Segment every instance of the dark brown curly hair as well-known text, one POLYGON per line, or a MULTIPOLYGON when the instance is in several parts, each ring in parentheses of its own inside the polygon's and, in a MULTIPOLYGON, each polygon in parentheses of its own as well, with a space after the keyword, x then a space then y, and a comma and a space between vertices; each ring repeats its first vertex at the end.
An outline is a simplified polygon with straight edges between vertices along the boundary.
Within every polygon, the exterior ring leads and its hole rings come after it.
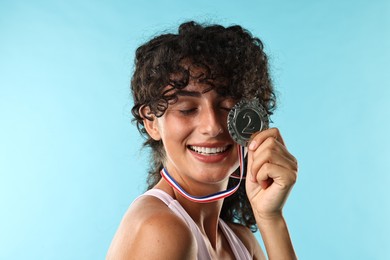
MULTIPOLYGON (((210 86, 206 91, 213 89, 220 95, 231 97, 236 100, 257 98, 271 116, 276 104, 276 99, 269 73, 267 57, 263 50, 263 43, 248 31, 238 25, 227 27, 219 25, 204 25, 191 21, 180 25, 177 34, 171 33, 163 34, 154 38, 142 45, 136 50, 135 63, 135 70, 131 82, 131 87, 134 103, 132 112, 139 131, 147 138, 143 146, 151 148, 152 162, 148 175, 148 189, 152 188, 161 178, 160 171, 163 167, 165 153, 162 142, 153 140, 147 133, 143 124, 143 119, 153 120, 151 114, 159 117, 163 115, 168 106, 177 100, 176 92, 186 87, 191 79, 204 83, 210 86), (200 66, 202 73, 194 75, 191 68, 200 66), (147 115, 142 113, 142 107, 148 107, 150 111, 147 115)), ((255 232, 257 228, 252 209, 247 197, 245 189, 245 182, 242 182, 237 192, 224 200, 220 217, 226 221, 242 224, 255 232)), ((235 186, 239 180, 231 178, 228 184, 229 188, 235 186)))

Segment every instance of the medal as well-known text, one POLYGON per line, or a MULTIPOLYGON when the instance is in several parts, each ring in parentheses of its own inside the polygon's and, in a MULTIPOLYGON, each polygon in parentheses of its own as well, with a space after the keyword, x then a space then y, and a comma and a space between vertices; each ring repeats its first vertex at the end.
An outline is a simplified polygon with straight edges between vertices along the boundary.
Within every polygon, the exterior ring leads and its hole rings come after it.
POLYGON ((268 129, 269 123, 268 115, 266 111, 259 102, 258 100, 255 99, 251 100, 243 100, 237 103, 229 112, 227 122, 228 130, 233 140, 242 146, 247 146, 248 142, 253 134, 263 130, 268 129))

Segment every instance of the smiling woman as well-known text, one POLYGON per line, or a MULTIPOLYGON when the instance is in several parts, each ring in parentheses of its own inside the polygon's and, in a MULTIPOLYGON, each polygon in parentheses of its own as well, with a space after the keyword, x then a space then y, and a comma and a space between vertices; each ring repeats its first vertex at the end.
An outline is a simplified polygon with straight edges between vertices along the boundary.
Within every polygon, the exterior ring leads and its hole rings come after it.
POLYGON ((275 105, 275 98, 268 71, 267 58, 260 40, 240 26, 201 25, 194 22, 188 22, 180 25, 178 34, 163 34, 138 47, 136 54, 136 68, 131 82, 134 104, 132 111, 140 131, 147 139, 145 145, 151 148, 153 159, 148 178, 149 190, 134 201, 123 219, 113 240, 107 256, 109 259, 264 259, 265 255, 251 232, 260 230, 269 258, 276 259, 296 259, 282 211, 283 206, 295 182, 297 173, 297 161, 288 151, 278 130, 270 129, 253 133, 248 149, 234 142, 228 131, 227 120, 229 112, 237 103, 250 99, 264 107, 267 116, 271 115, 275 105), (244 173, 248 177, 242 182, 244 173))

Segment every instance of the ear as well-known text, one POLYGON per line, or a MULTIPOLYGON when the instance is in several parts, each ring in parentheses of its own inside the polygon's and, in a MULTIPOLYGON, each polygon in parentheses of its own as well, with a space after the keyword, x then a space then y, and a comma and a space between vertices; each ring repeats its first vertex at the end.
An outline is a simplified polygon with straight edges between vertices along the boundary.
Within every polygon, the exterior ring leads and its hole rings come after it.
POLYGON ((157 119, 155 115, 151 113, 150 108, 147 106, 142 106, 139 110, 139 114, 143 116, 143 122, 145 129, 152 139, 157 140, 155 141, 161 140, 160 131, 159 131, 157 119))

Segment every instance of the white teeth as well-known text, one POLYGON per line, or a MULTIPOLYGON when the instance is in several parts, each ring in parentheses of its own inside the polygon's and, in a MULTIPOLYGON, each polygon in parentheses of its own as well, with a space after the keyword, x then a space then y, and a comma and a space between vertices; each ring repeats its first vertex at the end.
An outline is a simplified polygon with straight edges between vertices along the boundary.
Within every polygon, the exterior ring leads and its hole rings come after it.
POLYGON ((223 152, 227 150, 228 146, 211 148, 210 147, 206 147, 190 146, 190 149, 198 153, 205 154, 215 154, 223 152))

